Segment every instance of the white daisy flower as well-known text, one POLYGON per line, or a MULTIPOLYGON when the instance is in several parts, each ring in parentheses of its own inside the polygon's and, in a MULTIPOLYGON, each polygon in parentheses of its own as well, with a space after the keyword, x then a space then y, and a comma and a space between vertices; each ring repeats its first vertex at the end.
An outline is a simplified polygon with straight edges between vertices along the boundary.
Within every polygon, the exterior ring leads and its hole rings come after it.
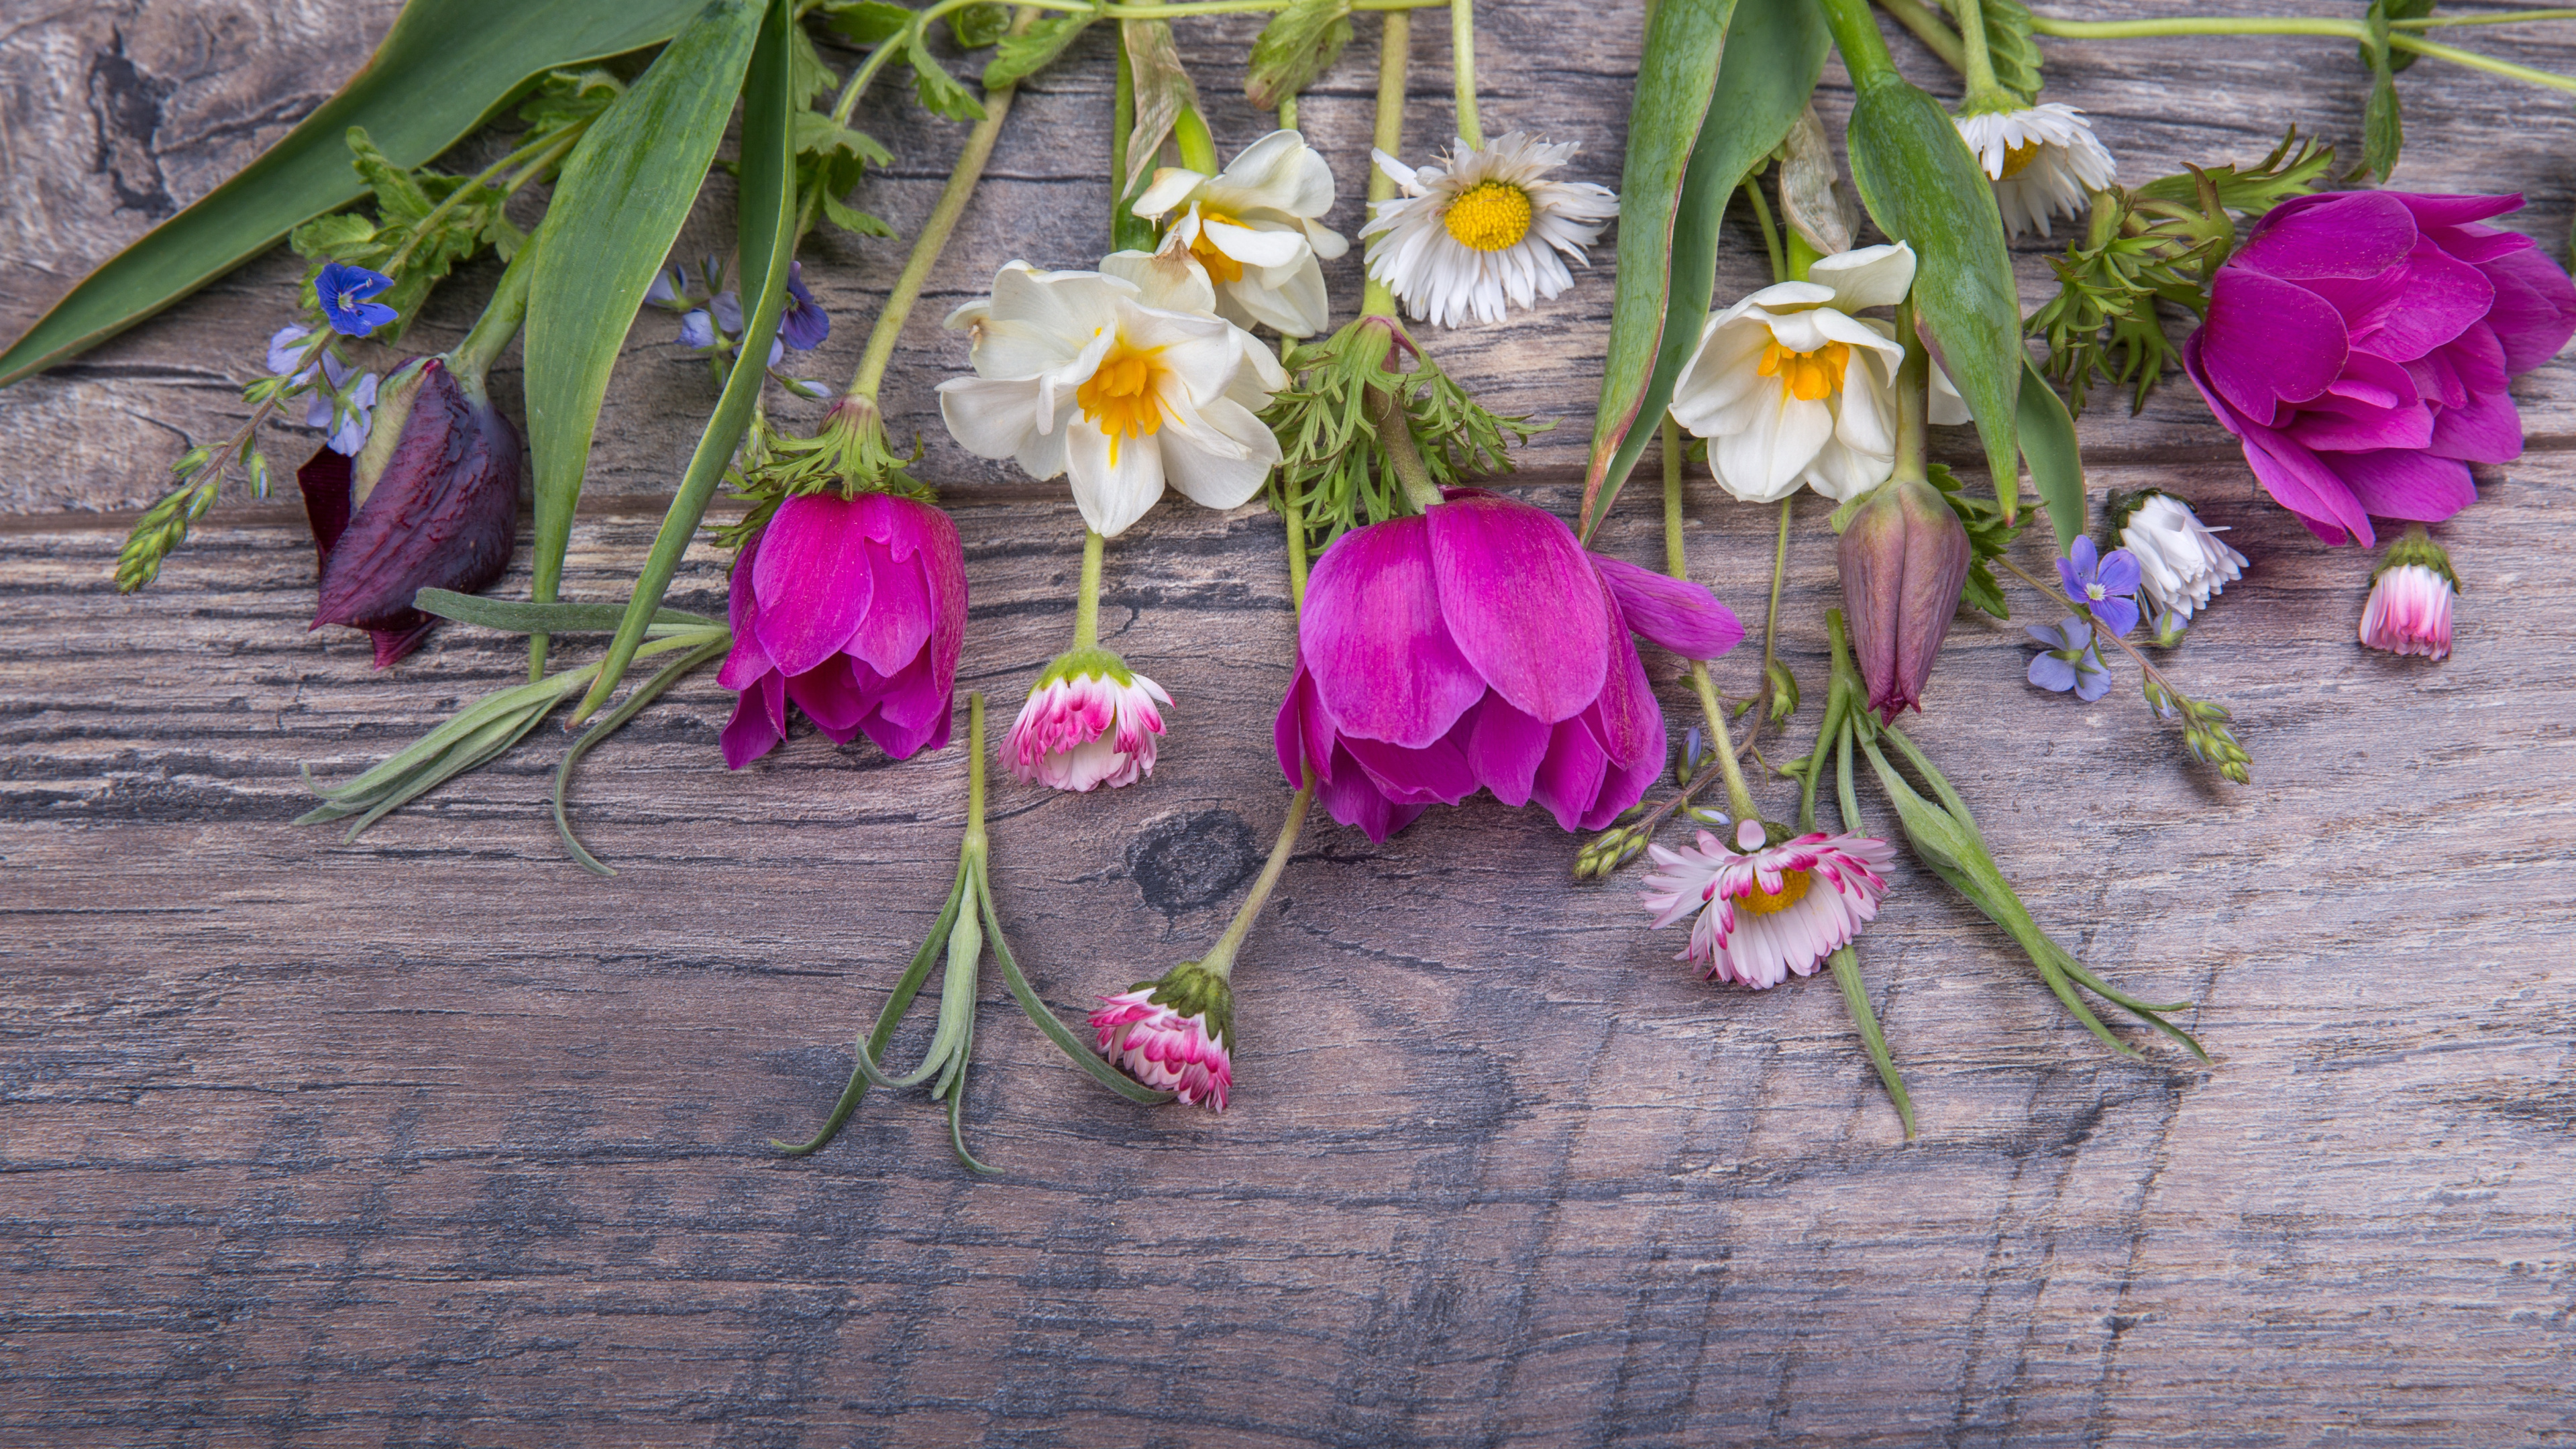
POLYGON ((1895 440, 1894 378, 1905 354, 1889 321, 1850 315, 1865 307, 1894 305, 1908 293, 1917 263, 1909 246, 1897 242, 1836 254, 1813 262, 1808 279, 1767 286, 1709 319, 1691 360, 1676 383, 1670 411, 1683 428, 1710 441, 1709 458, 1718 481, 1731 495, 1748 502, 1778 502, 1803 483, 1832 499, 1849 499, 1884 481, 1893 471, 1895 440))
POLYGON ((2014 110, 1955 116, 1955 125, 1990 178, 2009 236, 2036 229, 2043 237, 2049 236, 2052 213, 2082 218, 2090 209, 2090 193, 2108 187, 2116 177, 2116 163, 2079 110, 2057 102, 2014 110))
POLYGON ((1760 821, 1740 821, 1732 849, 1707 831, 1697 833, 1697 848, 1648 847, 1659 873, 1648 877, 1642 899, 1658 930, 1696 912, 1689 945, 1676 959, 1707 962, 1705 975, 1765 990, 1792 974, 1811 975, 1833 951, 1848 944, 1874 916, 1889 886, 1880 872, 1893 862, 1893 846, 1878 837, 1810 833, 1770 845, 1760 821))
POLYGON ((1326 329, 1329 316, 1320 262, 1345 255, 1349 242, 1318 220, 1333 207, 1335 191, 1329 165, 1293 130, 1278 130, 1255 141, 1214 177, 1183 168, 1160 168, 1132 208, 1138 216, 1167 224, 1161 249, 1190 259, 1213 283, 1218 314, 1243 327, 1267 324, 1286 336, 1308 337, 1326 329))
POLYGON ((2230 583, 2241 578, 2247 559, 2214 536, 2221 531, 2202 524, 2185 501, 2157 491, 2140 500, 2120 529, 2120 544, 2139 561, 2142 587, 2160 613, 2171 612, 2187 620, 2230 583))
POLYGON ((1560 253, 1589 265, 1586 251, 1617 212, 1617 196, 1599 184, 1547 181, 1543 175, 1565 164, 1578 148, 1572 143, 1546 143, 1514 130, 1480 151, 1459 140, 1447 164, 1410 168, 1383 151, 1374 152, 1376 165, 1395 180, 1405 195, 1375 204, 1360 236, 1369 240, 1367 274, 1399 296, 1414 319, 1454 328, 1471 315, 1483 323, 1503 320, 1507 304, 1524 308, 1561 294, 1573 281, 1560 253))
MULTIPOLYGON (((1154 306, 1135 280, 1096 272, 1047 272, 1015 260, 998 271, 991 297, 958 307, 944 325, 971 334, 974 376, 940 384, 942 416, 958 444, 980 457, 1013 459, 1034 479, 1067 475, 1085 521, 1103 536, 1115 536, 1152 506, 1168 483, 1205 507, 1228 509, 1250 500, 1281 455, 1276 439, 1255 415, 1288 380, 1276 361, 1241 329, 1210 312, 1154 306)), ((1174 296, 1204 296, 1184 285, 1174 296)))

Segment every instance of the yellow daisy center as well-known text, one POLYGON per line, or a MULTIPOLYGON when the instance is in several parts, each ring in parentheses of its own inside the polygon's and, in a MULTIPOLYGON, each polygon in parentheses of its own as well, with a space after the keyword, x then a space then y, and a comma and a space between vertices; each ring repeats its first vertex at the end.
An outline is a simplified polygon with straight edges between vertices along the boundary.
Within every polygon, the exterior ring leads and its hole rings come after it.
POLYGON ((2010 179, 2016 176, 2040 155, 2044 143, 2034 140, 2008 147, 1999 179, 2010 179))
POLYGON ((1790 870, 1782 873, 1780 888, 1776 894, 1763 890, 1757 877, 1747 893, 1734 899, 1736 909, 1756 915, 1767 915, 1781 911, 1801 901, 1811 885, 1811 872, 1804 870, 1790 870))
POLYGON ((1489 253, 1517 245, 1529 232, 1534 215, 1530 195, 1520 187, 1501 181, 1484 181, 1462 192, 1444 213, 1444 224, 1450 235, 1465 247, 1489 253))
POLYGON ((1780 376, 1787 384, 1791 395, 1801 401, 1817 401, 1825 398, 1838 388, 1848 366, 1851 348, 1845 343, 1829 342, 1814 352, 1796 352, 1775 341, 1767 344, 1757 370, 1759 376, 1780 376))
POLYGON ((1225 213, 1202 207, 1199 214, 1200 228, 1189 249, 1206 270, 1212 282, 1220 284, 1238 282, 1243 274, 1243 263, 1220 250, 1209 236, 1206 229, 1210 222, 1241 226, 1239 219, 1225 213))
POLYGON ((1076 389, 1076 401, 1085 419, 1097 425, 1108 438, 1110 464, 1115 467, 1122 439, 1158 433, 1163 421, 1155 385, 1163 368, 1159 349, 1134 349, 1122 340, 1113 347, 1093 375, 1076 389))

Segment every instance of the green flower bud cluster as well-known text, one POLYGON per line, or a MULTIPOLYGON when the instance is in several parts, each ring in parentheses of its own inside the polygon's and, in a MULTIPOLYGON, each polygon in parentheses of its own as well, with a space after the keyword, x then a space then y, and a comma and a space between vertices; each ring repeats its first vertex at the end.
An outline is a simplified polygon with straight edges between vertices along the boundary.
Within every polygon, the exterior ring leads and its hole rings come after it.
POLYGON ((2142 691, 2149 705, 2161 718, 2182 718, 2184 730, 2184 744, 2197 761, 2216 766, 2223 777, 2239 784, 2250 784, 2250 756, 2232 730, 2232 715, 2226 706, 2212 701, 2196 700, 2178 693, 2152 673, 2143 676, 2142 691))

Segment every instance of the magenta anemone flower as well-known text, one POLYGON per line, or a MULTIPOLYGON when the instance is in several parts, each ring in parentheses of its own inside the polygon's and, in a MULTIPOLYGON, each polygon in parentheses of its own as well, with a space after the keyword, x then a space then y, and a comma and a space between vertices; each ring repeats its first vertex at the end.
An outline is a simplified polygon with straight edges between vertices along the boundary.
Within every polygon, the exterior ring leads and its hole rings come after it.
POLYGON ((844 743, 862 731, 896 760, 948 743, 952 695, 968 602, 961 547, 952 520, 930 504, 879 492, 846 500, 831 494, 790 497, 735 562, 729 601, 734 645, 718 676, 721 685, 741 692, 736 711, 720 738, 728 766, 738 770, 785 738, 787 700, 793 699, 828 737, 844 743))
POLYGON ((2206 321, 2184 346, 2186 367, 2221 424, 2241 439, 2247 462, 2268 492, 2329 544, 2375 542, 2371 517, 2432 522, 2450 517, 2476 499, 2468 463, 2500 463, 2520 456, 2524 436, 2507 381, 2550 360, 2576 331, 2576 286, 2524 236, 2479 223, 2521 206, 2521 197, 2345 192, 2294 198, 2269 212, 2213 279, 2206 321))
POLYGON ((1351 530, 1324 552, 1309 582, 1296 670, 1274 725, 1278 759, 1292 784, 1313 764, 1321 800, 1335 819, 1382 841, 1434 803, 1455 804, 1481 787, 1515 808, 1536 799, 1567 829, 1601 829, 1636 801, 1665 765, 1667 735, 1630 630, 1689 658, 1716 658, 1742 639, 1742 625, 1705 587, 1587 552, 1554 514, 1483 490, 1453 489, 1428 513, 1351 530))

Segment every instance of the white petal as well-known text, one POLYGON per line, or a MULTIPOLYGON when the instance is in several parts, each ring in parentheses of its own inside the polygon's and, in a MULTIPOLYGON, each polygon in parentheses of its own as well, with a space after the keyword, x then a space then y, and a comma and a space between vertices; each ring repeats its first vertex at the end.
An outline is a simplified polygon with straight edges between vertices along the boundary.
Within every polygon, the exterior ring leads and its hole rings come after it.
POLYGON ((1226 255, 1247 265, 1267 267, 1287 265, 1311 252, 1302 229, 1263 229, 1212 219, 1203 219, 1202 232, 1208 243, 1226 255))
POLYGON ((1138 195, 1131 208, 1136 215, 1151 220, 1158 220, 1181 205, 1209 178, 1201 173, 1181 167, 1163 167, 1156 170, 1147 188, 1138 195))
POLYGON ((1809 279, 1832 289, 1831 306, 1846 312, 1872 306, 1892 306, 1902 301, 1910 287, 1918 263, 1909 245, 1899 241, 1845 252, 1817 260, 1809 267, 1809 279))
POLYGON ((1192 428, 1167 427, 1158 435, 1162 442, 1162 464, 1171 485, 1204 506, 1219 509, 1233 508, 1250 500, 1260 489, 1269 472, 1281 456, 1275 437, 1252 412, 1229 400, 1221 399, 1202 408, 1192 428))
POLYGON ((1216 297, 1204 268, 1185 246, 1168 246, 1153 253, 1133 250, 1117 252, 1101 260, 1100 271, 1135 285, 1145 306, 1183 312, 1213 311, 1216 297))
POLYGON ((1164 476, 1159 444, 1155 435, 1119 439, 1115 464, 1110 461, 1110 439, 1094 423, 1077 415, 1064 428, 1068 472, 1077 506, 1092 529, 1106 537, 1114 537, 1151 508, 1163 492, 1164 476))
POLYGON ((1012 458, 1040 431, 1037 383, 967 377, 946 380, 937 387, 943 419, 957 444, 974 455, 990 459, 1012 458))
POLYGON ((1798 401, 1779 378, 1761 379, 1772 390, 1768 405, 1750 409, 1741 431, 1715 438, 1710 444, 1711 465, 1722 487, 1740 499, 1753 502, 1774 502, 1794 491, 1800 477, 1834 433, 1832 410, 1822 401, 1798 401))

